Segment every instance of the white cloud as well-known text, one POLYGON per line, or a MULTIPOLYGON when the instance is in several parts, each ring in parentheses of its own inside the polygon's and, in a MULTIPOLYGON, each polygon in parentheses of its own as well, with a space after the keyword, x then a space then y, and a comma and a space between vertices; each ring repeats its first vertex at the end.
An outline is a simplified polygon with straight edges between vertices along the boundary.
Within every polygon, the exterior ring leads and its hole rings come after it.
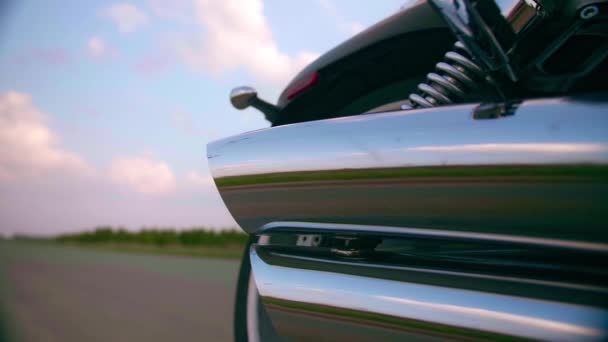
POLYGON ((221 135, 219 131, 211 125, 205 126, 200 124, 190 112, 185 111, 181 110, 177 110, 171 114, 171 120, 174 127, 179 131, 182 136, 185 135, 192 137, 196 137, 197 140, 201 138, 206 142, 215 139, 219 138, 221 135))
POLYGON ((55 66, 60 66, 70 64, 73 60, 72 56, 68 52, 68 51, 62 48, 48 48, 38 47, 24 51, 19 55, 15 59, 17 63, 22 64, 39 64, 55 66))
POLYGON ((0 181, 10 181, 18 179, 39 176, 54 171, 85 173, 92 172, 91 168, 75 154, 64 150, 57 146, 58 138, 47 125, 47 115, 35 107, 30 95, 14 91, 9 91, 0 95, 0 181))
POLYGON ((365 29, 365 27, 363 24, 356 22, 352 22, 349 26, 349 30, 352 35, 357 34, 365 29))
POLYGON ((30 233, 47 235, 72 230, 79 230, 105 224, 134 228, 157 225, 184 227, 197 225, 216 226, 235 226, 234 221, 223 204, 209 176, 192 171, 177 180, 167 163, 147 157, 116 159, 110 164, 108 173, 99 173, 77 155, 61 146, 58 137, 48 125, 48 115, 35 106, 29 94, 13 91, 0 94, 0 204, 0 234, 30 233), (171 193, 170 197, 157 195, 171 193))
POLYGON ((135 158, 128 158, 116 159, 111 163, 109 175, 112 181, 118 184, 127 186, 138 192, 146 194, 160 194, 173 192, 176 187, 176 180, 169 166, 164 162, 160 161, 156 161, 146 157, 137 157, 135 158))
POLYGON ((148 16, 141 10, 132 4, 126 3, 115 3, 105 10, 104 9, 103 14, 111 18, 115 22, 118 27, 118 30, 123 33, 128 33, 136 31, 144 26, 148 23, 148 16))
POLYGON ((202 175, 199 173, 195 171, 191 171, 186 174, 186 178, 185 178, 189 185, 192 185, 200 187, 215 187, 215 184, 213 178, 209 175, 202 175))
POLYGON ((197 42, 181 42, 177 44, 176 48, 180 57, 190 66, 198 70, 202 70, 216 74, 240 68, 244 68, 258 78, 275 83, 283 84, 296 74, 302 68, 319 56, 315 53, 302 52, 293 56, 281 51, 275 41, 263 11, 263 5, 262 0, 226 0, 222 1, 206 0, 196 0, 195 12, 199 23, 205 31, 204 39, 197 42))
POLYGON ((160 18, 168 20, 174 20, 179 21, 183 23, 190 23, 191 21, 188 14, 190 14, 192 10, 193 5, 191 0, 173 0, 169 1, 165 0, 148 0, 147 2, 150 9, 152 13, 160 18))
POLYGON ((171 115, 173 125, 180 130, 188 134, 195 135, 200 135, 200 130, 195 124, 192 116, 190 113, 183 111, 174 111, 171 115))
POLYGON ((358 22, 348 20, 342 15, 340 11, 331 0, 318 0, 319 5, 325 12, 328 15, 332 18, 336 25, 339 30, 350 35, 354 35, 364 30, 365 26, 358 22))
POLYGON ((104 41, 102 38, 98 37, 91 37, 87 43, 87 47, 90 54, 95 57, 99 57, 103 56, 106 50, 106 46, 104 41))

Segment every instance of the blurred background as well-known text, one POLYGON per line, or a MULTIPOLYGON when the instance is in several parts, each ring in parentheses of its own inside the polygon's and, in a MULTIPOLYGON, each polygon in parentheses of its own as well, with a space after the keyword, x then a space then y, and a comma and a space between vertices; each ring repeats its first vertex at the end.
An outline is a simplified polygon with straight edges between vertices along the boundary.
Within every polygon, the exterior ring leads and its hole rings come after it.
POLYGON ((267 0, 178 0, 90 1, 0 0, 0 340, 49 341, 118 340, 231 340, 232 300, 240 255, 246 239, 222 203, 207 167, 205 145, 212 140, 269 126, 256 110, 235 111, 229 104, 228 92, 237 85, 253 85, 261 97, 274 102, 289 80, 306 64, 356 33, 399 10, 409 1, 323 0, 297 1, 267 0))

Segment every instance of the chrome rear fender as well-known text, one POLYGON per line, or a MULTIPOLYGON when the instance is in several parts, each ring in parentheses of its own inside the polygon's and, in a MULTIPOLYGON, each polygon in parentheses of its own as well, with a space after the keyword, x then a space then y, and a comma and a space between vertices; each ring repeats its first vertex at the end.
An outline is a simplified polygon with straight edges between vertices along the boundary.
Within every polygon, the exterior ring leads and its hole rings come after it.
POLYGON ((476 104, 349 117, 289 125, 255 131, 217 141, 208 145, 208 157, 211 171, 224 202, 242 228, 250 233, 269 223, 279 221, 315 222, 426 228, 607 242, 605 215, 608 209, 608 97, 604 94, 593 97, 534 100, 523 102, 508 116, 487 119, 475 118, 476 104))

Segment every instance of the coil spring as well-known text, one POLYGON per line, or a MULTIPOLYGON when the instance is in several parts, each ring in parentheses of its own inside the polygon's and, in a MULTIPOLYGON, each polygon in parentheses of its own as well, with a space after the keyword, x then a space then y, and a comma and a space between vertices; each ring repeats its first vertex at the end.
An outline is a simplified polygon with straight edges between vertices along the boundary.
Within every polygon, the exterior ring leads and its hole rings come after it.
POLYGON ((427 74, 427 83, 422 83, 418 85, 419 93, 412 93, 409 98, 413 108, 425 108, 445 104, 450 104, 458 100, 466 97, 467 92, 477 88, 484 78, 485 74, 481 67, 471 60, 470 54, 464 45, 459 41, 454 44, 454 50, 450 51, 445 54, 445 60, 436 64, 435 72, 427 74))

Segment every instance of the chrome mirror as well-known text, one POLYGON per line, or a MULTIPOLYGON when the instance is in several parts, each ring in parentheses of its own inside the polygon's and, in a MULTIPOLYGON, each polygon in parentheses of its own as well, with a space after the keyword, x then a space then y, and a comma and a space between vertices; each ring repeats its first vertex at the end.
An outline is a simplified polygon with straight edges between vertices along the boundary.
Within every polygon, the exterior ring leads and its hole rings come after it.
POLYGON ((230 94, 230 100, 232 104, 235 108, 240 110, 245 109, 251 105, 257 97, 257 92, 254 88, 246 86, 242 86, 233 89, 230 94))
POLYGON ((254 88, 247 86, 242 86, 233 89, 230 94, 230 99, 231 103, 236 109, 241 110, 252 107, 257 109, 264 114, 265 118, 272 123, 276 121, 280 109, 276 107, 276 106, 261 99, 257 96, 257 92, 254 88))

